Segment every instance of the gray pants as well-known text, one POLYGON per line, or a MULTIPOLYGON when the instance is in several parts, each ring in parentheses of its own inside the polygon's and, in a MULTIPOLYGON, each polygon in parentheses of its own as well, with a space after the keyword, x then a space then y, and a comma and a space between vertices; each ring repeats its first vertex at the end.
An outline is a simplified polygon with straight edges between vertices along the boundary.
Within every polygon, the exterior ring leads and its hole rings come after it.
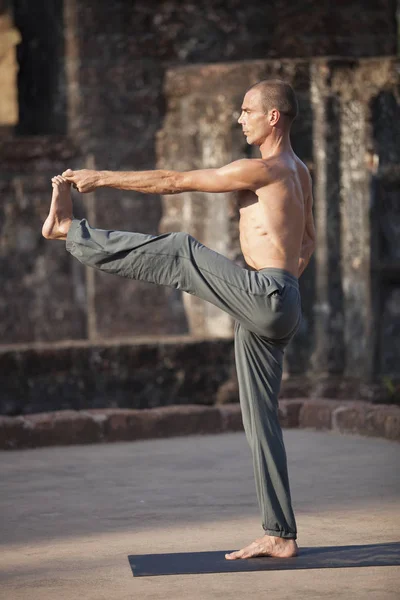
POLYGON ((301 319, 300 297, 297 278, 282 269, 268 268, 257 271, 249 271, 204 246, 188 234, 179 232, 153 236, 135 233, 94 229, 83 219, 73 221, 67 237, 66 249, 83 264, 125 277, 177 288, 214 304, 235 318, 235 356, 244 429, 252 452, 256 487, 264 531, 269 535, 296 539, 296 525, 291 503, 286 456, 278 414, 278 397, 281 381, 284 348, 298 329, 301 319))

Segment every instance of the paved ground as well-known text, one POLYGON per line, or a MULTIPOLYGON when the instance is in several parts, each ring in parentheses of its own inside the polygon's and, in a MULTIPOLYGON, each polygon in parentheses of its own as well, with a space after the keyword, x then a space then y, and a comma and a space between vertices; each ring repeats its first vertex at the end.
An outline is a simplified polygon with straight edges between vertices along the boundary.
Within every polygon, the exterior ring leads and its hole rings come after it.
MULTIPOLYGON (((243 433, 181 438, 137 442, 0 452, 0 552, 0 600, 130 600, 137 598, 148 600, 196 600, 256 598, 352 599, 399 600, 400 567, 376 567, 172 576, 133 578, 127 558, 131 554, 211 551, 237 548, 261 534, 249 452, 243 433)), ((400 540, 399 494, 400 490, 400 444, 384 440, 303 430, 285 430, 285 435, 294 502, 298 524, 300 546, 336 546, 395 542, 400 540)))

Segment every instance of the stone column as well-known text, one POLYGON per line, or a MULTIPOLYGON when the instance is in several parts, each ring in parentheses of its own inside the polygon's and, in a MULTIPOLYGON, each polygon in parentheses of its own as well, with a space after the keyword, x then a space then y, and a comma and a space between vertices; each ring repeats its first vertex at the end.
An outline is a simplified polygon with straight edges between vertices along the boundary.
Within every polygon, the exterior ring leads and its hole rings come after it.
POLYGON ((6 12, 1 15, 1 4, 0 7, 0 78, 2 90, 0 96, 0 129, 10 128, 17 124, 18 118, 18 102, 17 79, 18 66, 16 59, 16 45, 20 42, 21 38, 19 31, 14 27, 10 16, 6 12))
POLYGON ((316 187, 317 259, 316 349, 314 363, 319 382, 315 393, 344 394, 369 394, 369 386, 379 378, 379 352, 382 325, 380 314, 385 303, 382 297, 385 285, 376 230, 384 207, 383 181, 385 177, 378 160, 390 153, 397 157, 398 136, 395 115, 399 110, 393 95, 389 103, 394 114, 387 114, 379 105, 384 89, 397 90, 398 76, 394 59, 357 59, 315 60, 312 71, 312 91, 314 111, 314 140, 317 181, 316 187), (342 374, 340 380, 334 376, 342 374))
MULTIPOLYGON (((206 96, 203 91, 187 98, 170 113, 168 127, 183 134, 178 145, 168 149, 168 160, 173 168, 179 170, 188 170, 192 168, 217 168, 233 160, 236 152, 231 143, 235 128, 234 116, 237 110, 230 97, 224 94, 206 96)), ((208 194, 197 192, 191 192, 173 196, 167 196, 163 198, 164 215, 160 225, 161 231, 181 230, 188 232, 210 248, 234 260, 239 253, 237 228, 232 232, 232 220, 236 221, 237 215, 235 194, 208 194)), ((182 298, 188 320, 191 335, 203 337, 223 337, 232 335, 232 319, 225 313, 211 304, 204 302, 192 295, 184 294, 182 298)), ((167 137, 159 134, 159 153, 161 166, 165 152, 167 137)))
POLYGON ((372 320, 370 263, 371 257, 370 214, 369 216, 371 179, 365 164, 367 108, 362 100, 354 97, 342 100, 340 127, 341 208, 342 228, 341 253, 342 259, 342 283, 344 299, 344 339, 346 351, 346 377, 364 380, 368 377, 368 354, 371 350, 370 346, 371 324, 372 320))
POLYGON ((317 239, 315 257, 316 279, 315 326, 315 349, 312 361, 312 376, 320 381, 328 379, 343 372, 345 359, 344 348, 344 332, 343 295, 341 279, 341 227, 340 204, 340 129, 339 125, 340 111, 340 99, 331 87, 329 62, 315 60, 311 69, 311 94, 314 117, 313 130, 314 162, 315 166, 314 175, 314 211, 317 239))

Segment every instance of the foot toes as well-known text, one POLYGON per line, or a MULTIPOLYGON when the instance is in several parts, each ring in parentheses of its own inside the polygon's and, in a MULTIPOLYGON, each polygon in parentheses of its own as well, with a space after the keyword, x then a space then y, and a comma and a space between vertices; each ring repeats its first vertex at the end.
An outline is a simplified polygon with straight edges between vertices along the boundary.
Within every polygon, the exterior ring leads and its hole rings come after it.
POLYGON ((242 555, 243 551, 236 551, 225 555, 225 558, 229 560, 234 560, 242 558, 242 555))

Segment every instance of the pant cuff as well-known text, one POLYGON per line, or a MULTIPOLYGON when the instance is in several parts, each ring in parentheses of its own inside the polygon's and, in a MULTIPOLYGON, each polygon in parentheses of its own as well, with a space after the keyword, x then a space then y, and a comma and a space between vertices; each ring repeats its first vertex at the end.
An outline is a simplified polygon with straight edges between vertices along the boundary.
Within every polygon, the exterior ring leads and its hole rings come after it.
POLYGON ((73 218, 69 230, 67 234, 66 243, 67 251, 72 246, 74 245, 75 235, 81 224, 82 220, 83 219, 79 219, 73 218))
POLYGON ((269 529, 264 529, 264 533, 267 535, 284 538, 287 539, 292 539, 296 540, 297 538, 297 533, 283 530, 269 529))

